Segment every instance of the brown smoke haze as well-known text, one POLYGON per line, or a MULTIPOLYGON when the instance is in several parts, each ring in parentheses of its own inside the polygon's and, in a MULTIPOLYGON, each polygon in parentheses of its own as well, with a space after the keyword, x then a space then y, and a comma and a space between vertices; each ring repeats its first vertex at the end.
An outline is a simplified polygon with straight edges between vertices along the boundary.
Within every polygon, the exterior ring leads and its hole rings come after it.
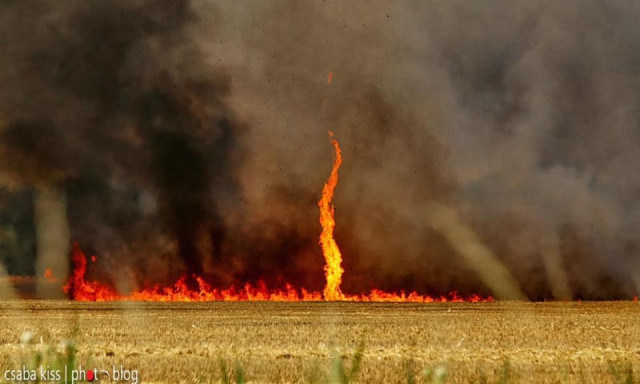
POLYGON ((68 273, 68 249, 72 241, 99 258, 91 275, 125 290, 149 283, 170 281, 183 273, 203 275, 216 286, 262 281, 273 287, 289 282, 319 291, 323 283, 317 201, 332 164, 332 150, 326 131, 333 130, 344 154, 336 196, 336 239, 345 258, 344 292, 362 292, 373 288, 443 294, 453 290, 507 298, 554 299, 610 299, 634 297, 640 288, 640 244, 635 236, 640 229, 640 178, 635 173, 640 161, 640 26, 640 5, 631 1, 596 2, 508 1, 190 1, 4 0, 0 6, 0 258, 9 275, 39 275, 48 267, 60 278, 68 273))

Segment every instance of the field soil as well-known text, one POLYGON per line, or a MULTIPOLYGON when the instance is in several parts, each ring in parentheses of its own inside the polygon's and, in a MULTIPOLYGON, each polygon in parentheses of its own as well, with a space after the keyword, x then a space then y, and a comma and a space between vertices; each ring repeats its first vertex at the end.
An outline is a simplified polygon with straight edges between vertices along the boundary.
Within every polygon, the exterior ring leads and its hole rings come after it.
POLYGON ((72 340, 77 350, 77 364, 87 368, 111 369, 115 366, 139 370, 139 383, 217 383, 223 380, 223 365, 234 381, 234 372, 242 371, 245 382, 258 383, 286 382, 305 383, 337 379, 339 360, 348 371, 358 351, 362 350, 361 365, 351 382, 381 383, 432 382, 434 373, 446 375, 445 383, 611 383, 624 382, 632 369, 640 377, 640 304, 629 302, 572 303, 530 303, 514 302, 435 304, 226 302, 206 303, 81 303, 65 301, 0 301, 0 373, 32 363, 37 353, 62 353, 64 343, 72 340), (431 379, 422 376, 431 371, 431 379))

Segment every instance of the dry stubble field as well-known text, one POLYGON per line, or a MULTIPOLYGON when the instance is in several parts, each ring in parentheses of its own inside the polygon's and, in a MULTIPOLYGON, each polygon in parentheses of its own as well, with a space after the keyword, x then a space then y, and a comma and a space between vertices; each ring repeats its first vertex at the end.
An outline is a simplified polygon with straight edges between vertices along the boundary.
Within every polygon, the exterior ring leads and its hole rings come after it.
POLYGON ((610 371, 627 369, 629 363, 636 372, 640 361, 640 305, 629 302, 599 303, 537 303, 503 302, 475 304, 285 303, 242 302, 238 303, 81 303, 61 301, 0 302, 0 370, 21 366, 39 350, 72 338, 77 346, 79 363, 86 367, 111 368, 114 364, 140 370, 140 383, 182 383, 221 382, 220 360, 225 361, 229 367, 241 366, 247 382, 322 382, 336 356, 342 356, 347 367, 362 342, 365 349, 357 382, 378 383, 407 382, 407 370, 415 370, 417 383, 423 381, 419 374, 426 368, 445 367, 447 372, 446 383, 491 382, 605 383, 617 381, 610 371), (21 344, 20 335, 27 331, 34 335, 33 344, 21 344))

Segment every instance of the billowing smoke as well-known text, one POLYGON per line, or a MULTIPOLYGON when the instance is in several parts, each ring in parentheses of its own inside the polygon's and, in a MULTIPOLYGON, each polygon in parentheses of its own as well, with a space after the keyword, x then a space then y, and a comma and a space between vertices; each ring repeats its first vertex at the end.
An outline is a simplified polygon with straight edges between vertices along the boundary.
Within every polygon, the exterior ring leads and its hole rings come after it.
POLYGON ((0 160, 1 204, 0 258, 14 275, 34 273, 34 254, 40 254, 37 195, 55 189, 67 206, 69 238, 99 257, 93 275, 124 288, 155 281, 167 281, 183 273, 203 275, 215 285, 263 281, 272 286, 288 282, 318 290, 323 284, 323 259, 316 241, 320 231, 316 202, 333 161, 327 130, 334 131, 345 157, 336 194, 336 236, 345 258, 344 292, 356 292, 370 289, 409 290, 438 294, 454 290, 510 297, 591 299, 630 297, 640 289, 637 192, 640 185, 633 168, 639 163, 637 75, 640 7, 632 2, 585 2, 579 6, 554 2, 421 2, 262 1, 212 3, 208 1, 22 1, 5 1, 0 7, 0 160))
POLYGON ((123 266, 123 259, 163 257, 163 252, 179 254, 188 275, 202 273, 204 243, 222 241, 216 195, 220 191, 233 189, 228 162, 234 146, 234 135, 237 125, 224 100, 229 90, 229 76, 211 70, 197 45, 191 42, 191 27, 198 19, 188 1, 73 1, 65 2, 5 2, 2 7, 3 62, 2 109, 2 168, 7 184, 39 188, 56 188, 66 191, 71 237, 92 252, 102 255, 117 255, 106 260, 123 266))

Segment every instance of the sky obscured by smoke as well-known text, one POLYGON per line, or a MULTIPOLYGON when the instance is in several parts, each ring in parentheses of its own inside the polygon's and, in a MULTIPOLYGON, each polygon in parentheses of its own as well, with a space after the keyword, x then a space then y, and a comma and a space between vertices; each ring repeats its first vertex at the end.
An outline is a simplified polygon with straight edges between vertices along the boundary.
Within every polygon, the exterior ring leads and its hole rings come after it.
POLYGON ((496 294, 502 281, 512 281, 530 298, 614 298, 634 296, 640 288, 638 177, 634 170, 640 162, 638 96, 640 53, 640 5, 630 1, 568 3, 511 1, 488 2, 252 1, 73 1, 5 1, 0 7, 0 205, 0 256, 12 274, 31 274, 37 252, 33 194, 54 187, 65 193, 70 239, 100 257, 92 275, 125 288, 148 282, 168 281, 184 272, 197 273, 220 285, 262 280, 271 286, 291 282, 314 290, 323 287, 323 259, 317 241, 320 230, 316 203, 334 159, 326 131, 333 130, 344 152, 336 198, 336 237, 345 258, 344 292, 358 292, 376 288, 440 294, 450 292, 496 294))

